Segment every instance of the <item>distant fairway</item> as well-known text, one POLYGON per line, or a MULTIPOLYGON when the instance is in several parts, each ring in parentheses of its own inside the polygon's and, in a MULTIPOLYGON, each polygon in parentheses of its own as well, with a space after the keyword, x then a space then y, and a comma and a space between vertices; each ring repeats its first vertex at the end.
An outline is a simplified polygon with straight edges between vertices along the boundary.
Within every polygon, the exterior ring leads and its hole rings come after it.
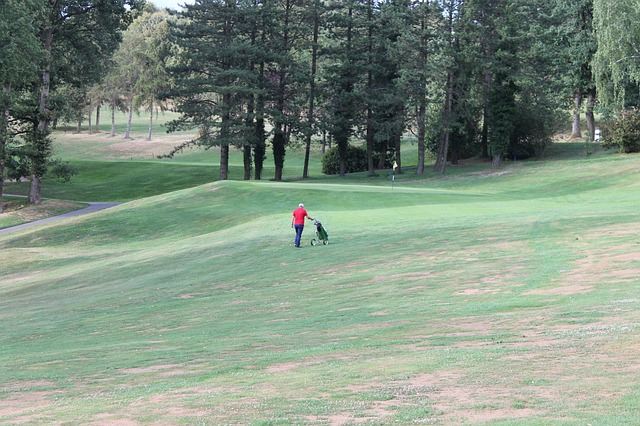
MULTIPOLYGON (((539 162, 511 163, 496 172, 484 166, 451 169, 446 176, 400 174, 393 188, 385 173, 377 177, 322 178, 316 170, 311 181, 295 180, 300 154, 291 152, 292 171, 287 182, 213 182, 131 201, 108 210, 1 236, 0 293, 0 424, 267 424, 433 424, 612 425, 640 423, 640 374, 637 367, 640 327, 640 157, 603 153, 585 159, 576 144, 573 157, 539 162), (292 247, 291 213, 299 201, 328 228, 330 245, 310 247, 314 227, 306 226, 301 251, 292 247)), ((80 176, 75 187, 52 183, 50 191, 66 191, 74 200, 94 178, 80 176)), ((171 165, 147 161, 151 177, 162 178, 160 168, 171 165)), ((107 192, 129 200, 124 187, 115 185, 107 192)), ((210 167, 198 156, 180 161, 210 167)))

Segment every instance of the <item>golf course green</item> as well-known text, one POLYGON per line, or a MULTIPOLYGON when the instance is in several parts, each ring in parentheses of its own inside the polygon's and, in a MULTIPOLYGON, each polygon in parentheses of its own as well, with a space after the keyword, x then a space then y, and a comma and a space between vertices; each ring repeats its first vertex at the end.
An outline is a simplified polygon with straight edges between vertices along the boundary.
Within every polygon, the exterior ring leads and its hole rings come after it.
MULTIPOLYGON (((227 425, 493 424, 508 425, 615 425, 640 423, 640 373, 637 360, 640 341, 640 156, 598 150, 588 157, 581 142, 554 143, 543 160, 507 163, 497 171, 481 161, 450 168, 445 175, 416 176, 411 169, 415 147, 407 143, 404 174, 397 175, 393 187, 387 170, 372 178, 360 174, 341 178, 321 176, 319 148, 314 148, 311 179, 301 181, 302 149, 288 151, 284 182, 272 182, 269 168, 263 181, 242 181, 242 153, 232 153, 231 181, 217 181, 217 152, 193 150, 171 160, 159 160, 161 142, 58 133, 57 154, 80 172, 71 182, 44 181, 43 196, 56 200, 124 202, 113 208, 0 235, 0 424, 227 425), (294 250, 290 216, 300 201, 329 231, 329 245, 310 246, 315 231, 309 221, 303 235, 303 249, 294 250)), ((8 184, 6 193, 24 193, 25 185, 8 184)))

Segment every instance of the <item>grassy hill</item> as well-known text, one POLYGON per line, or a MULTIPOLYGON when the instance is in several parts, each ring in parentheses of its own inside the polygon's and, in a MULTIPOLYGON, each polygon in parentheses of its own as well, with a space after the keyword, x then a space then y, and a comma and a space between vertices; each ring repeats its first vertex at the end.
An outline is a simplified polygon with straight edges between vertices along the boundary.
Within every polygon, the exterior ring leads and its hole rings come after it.
MULTIPOLYGON (((637 287, 640 282, 640 157, 600 153, 589 158, 566 155, 566 150, 579 152, 579 145, 563 144, 561 162, 551 152, 548 161, 513 163, 495 172, 485 166, 454 168, 445 176, 402 174, 392 188, 388 176, 321 179, 316 172, 309 182, 213 182, 138 199, 101 212, 0 236, 0 321, 0 424, 65 424, 518 424, 615 425, 640 423, 640 388, 637 361, 640 308, 637 287), (312 247, 313 226, 305 228, 303 250, 292 248, 291 212, 300 202, 329 229, 330 245, 312 247)), ((187 161, 198 170, 209 167, 197 156, 187 161)), ((171 165, 150 160, 141 163, 166 167, 171 165)), ((111 193, 126 192, 115 183, 111 193)))

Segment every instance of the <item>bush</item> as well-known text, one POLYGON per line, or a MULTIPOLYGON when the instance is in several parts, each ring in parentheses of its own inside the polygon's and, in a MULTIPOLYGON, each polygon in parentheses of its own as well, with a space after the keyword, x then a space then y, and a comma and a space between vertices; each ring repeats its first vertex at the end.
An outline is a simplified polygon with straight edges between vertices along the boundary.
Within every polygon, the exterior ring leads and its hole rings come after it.
MULTIPOLYGON (((367 162, 367 153, 365 148, 348 145, 347 148, 345 162, 346 173, 350 173, 367 171, 368 167, 367 162)), ((325 175, 332 175, 339 174, 340 169, 338 147, 335 146, 326 152, 322 159, 322 170, 325 175)))
POLYGON ((67 162, 63 162, 58 159, 52 159, 49 164, 49 173, 65 182, 70 182, 72 177, 78 174, 77 169, 72 166, 67 162))
POLYGON ((601 130, 601 143, 603 147, 608 149, 613 148, 617 149, 621 152, 628 153, 640 152, 640 111, 636 108, 630 108, 619 113, 619 115, 605 123, 601 130))
POLYGON ((544 105, 529 105, 521 104, 514 112, 514 125, 507 154, 508 158, 526 159, 531 157, 538 158, 542 158, 547 147, 551 144, 554 131, 563 117, 558 117, 551 108, 545 108, 544 105))

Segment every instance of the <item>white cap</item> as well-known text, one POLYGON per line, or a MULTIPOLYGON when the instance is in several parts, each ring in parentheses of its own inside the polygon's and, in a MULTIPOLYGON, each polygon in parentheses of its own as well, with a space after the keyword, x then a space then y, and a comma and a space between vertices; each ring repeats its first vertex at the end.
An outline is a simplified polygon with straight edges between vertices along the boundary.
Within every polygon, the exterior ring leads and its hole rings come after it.
POLYGON ((304 208, 304 204, 302 203, 300 203, 299 206, 300 208, 304 208))

